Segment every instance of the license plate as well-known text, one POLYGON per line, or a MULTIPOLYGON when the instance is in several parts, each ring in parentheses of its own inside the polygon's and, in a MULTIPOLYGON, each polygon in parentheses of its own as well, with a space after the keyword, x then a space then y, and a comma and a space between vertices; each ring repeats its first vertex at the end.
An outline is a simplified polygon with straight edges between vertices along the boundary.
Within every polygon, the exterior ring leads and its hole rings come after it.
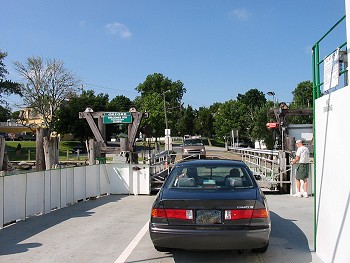
POLYGON ((221 216, 221 211, 219 210, 197 210, 196 215, 196 224, 218 224, 222 223, 221 216))

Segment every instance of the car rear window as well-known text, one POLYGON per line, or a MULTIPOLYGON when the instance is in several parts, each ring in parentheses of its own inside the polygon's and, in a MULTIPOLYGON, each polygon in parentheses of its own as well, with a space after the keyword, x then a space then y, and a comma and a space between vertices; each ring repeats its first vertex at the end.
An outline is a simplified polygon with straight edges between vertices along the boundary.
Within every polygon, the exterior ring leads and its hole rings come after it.
POLYGON ((249 174, 249 172, 246 167, 218 166, 216 167, 212 166, 208 167, 202 166, 204 167, 176 167, 171 173, 168 180, 166 187, 170 188, 199 189, 204 189, 213 188, 217 189, 242 188, 249 188, 253 187, 253 183, 249 174))
POLYGON ((190 139, 188 140, 184 140, 184 145, 187 146, 196 146, 203 145, 203 144, 202 140, 198 139, 190 139))

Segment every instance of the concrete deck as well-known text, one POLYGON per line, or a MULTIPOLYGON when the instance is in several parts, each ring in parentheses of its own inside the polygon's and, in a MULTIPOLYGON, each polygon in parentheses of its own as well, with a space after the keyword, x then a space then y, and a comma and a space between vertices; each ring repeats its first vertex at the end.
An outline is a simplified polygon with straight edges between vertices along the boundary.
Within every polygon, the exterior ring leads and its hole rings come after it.
POLYGON ((155 196, 135 196, 114 195, 102 197, 97 199, 78 203, 72 206, 58 210, 46 215, 31 218, 0 230, 0 262, 131 262, 270 262, 301 262, 321 262, 313 251, 314 247, 313 230, 313 198, 295 198, 288 195, 268 195, 272 221, 272 232, 269 250, 264 254, 258 254, 247 251, 240 253, 236 251, 225 251, 207 252, 174 250, 166 253, 162 253, 155 250, 149 237, 148 231, 139 231, 146 225, 150 215, 150 209, 155 196), (126 260, 121 259, 123 254, 126 260), (135 239, 139 235, 139 240, 135 239))

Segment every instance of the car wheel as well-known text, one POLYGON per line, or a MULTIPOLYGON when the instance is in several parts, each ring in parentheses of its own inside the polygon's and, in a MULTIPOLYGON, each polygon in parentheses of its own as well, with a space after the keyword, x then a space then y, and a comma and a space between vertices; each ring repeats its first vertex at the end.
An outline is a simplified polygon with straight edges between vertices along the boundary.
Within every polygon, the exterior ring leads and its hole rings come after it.
POLYGON ((162 252, 167 252, 170 250, 167 248, 154 245, 154 247, 157 251, 162 252))
POLYGON ((269 245, 269 241, 264 247, 260 248, 253 249, 253 252, 260 253, 265 253, 267 250, 269 245))

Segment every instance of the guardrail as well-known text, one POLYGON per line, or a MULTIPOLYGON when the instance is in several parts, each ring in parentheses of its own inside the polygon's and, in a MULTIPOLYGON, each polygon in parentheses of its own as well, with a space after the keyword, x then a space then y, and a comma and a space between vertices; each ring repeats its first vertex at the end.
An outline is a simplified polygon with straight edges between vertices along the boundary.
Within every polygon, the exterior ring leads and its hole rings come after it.
POLYGON ((290 172, 292 167, 289 165, 287 165, 285 152, 281 151, 273 150, 265 150, 249 148, 233 147, 228 147, 229 150, 241 155, 242 159, 249 167, 254 173, 260 175, 261 179, 259 183, 261 187, 266 188, 273 191, 278 191, 282 188, 286 188, 290 187, 291 181, 290 172))
POLYGON ((87 200, 101 196, 111 194, 150 194, 149 166, 147 165, 109 163, 96 165, 66 168, 20 174, 0 176, 0 228, 8 224, 34 216, 50 213, 51 211, 75 204, 77 202, 87 200))

